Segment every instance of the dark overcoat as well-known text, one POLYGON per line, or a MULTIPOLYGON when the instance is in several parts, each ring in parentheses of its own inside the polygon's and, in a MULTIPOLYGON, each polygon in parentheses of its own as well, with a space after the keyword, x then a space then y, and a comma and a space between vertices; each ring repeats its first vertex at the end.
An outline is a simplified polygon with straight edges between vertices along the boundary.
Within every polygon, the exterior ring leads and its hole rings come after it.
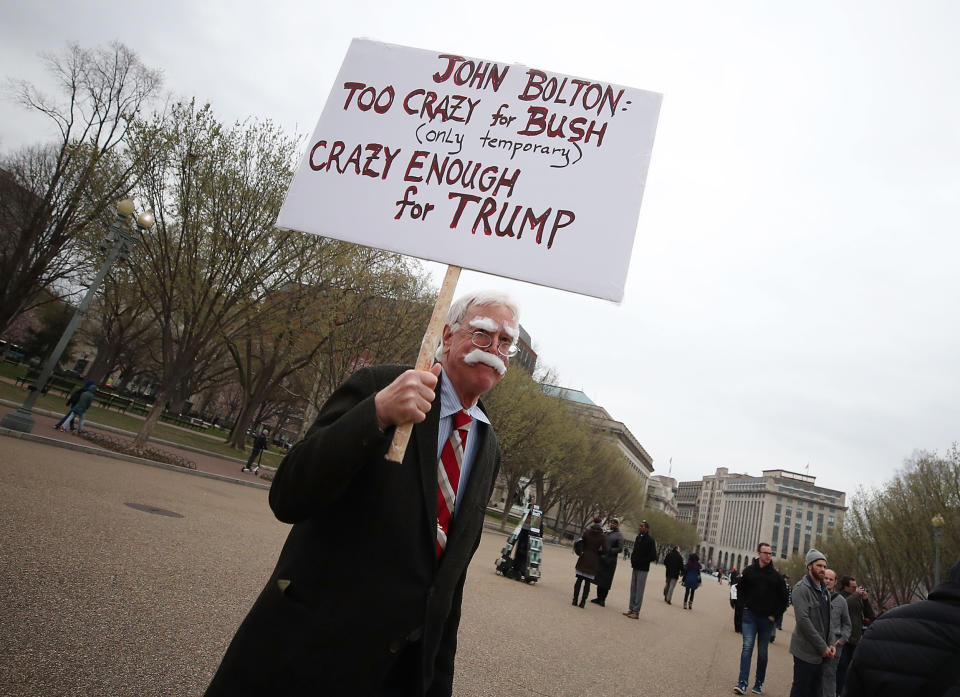
POLYGON ((587 578, 594 579, 597 573, 600 556, 606 552, 606 540, 601 526, 597 523, 592 523, 583 531, 581 536, 584 541, 583 552, 579 557, 575 566, 576 574, 587 578))
POLYGON ((406 369, 399 366, 381 366, 359 370, 330 397, 304 439, 293 447, 278 468, 268 499, 277 519, 293 525, 271 577, 238 630, 206 694, 210 696, 277 695, 375 695, 394 662, 409 640, 422 639, 422 694, 434 697, 451 695, 463 587, 469 563, 479 543, 486 505, 499 468, 500 452, 491 427, 477 422, 469 435, 481 438, 463 498, 454 513, 442 562, 436 560, 438 397, 424 422, 415 425, 401 465, 384 459, 395 429, 378 430, 373 397, 406 369), (348 522, 352 531, 348 541, 331 531, 348 522))
POLYGON ((619 556, 623 549, 624 543, 624 538, 619 529, 612 530, 606 532, 607 551, 600 557, 596 579, 598 587, 606 589, 611 588, 616 569, 619 556))

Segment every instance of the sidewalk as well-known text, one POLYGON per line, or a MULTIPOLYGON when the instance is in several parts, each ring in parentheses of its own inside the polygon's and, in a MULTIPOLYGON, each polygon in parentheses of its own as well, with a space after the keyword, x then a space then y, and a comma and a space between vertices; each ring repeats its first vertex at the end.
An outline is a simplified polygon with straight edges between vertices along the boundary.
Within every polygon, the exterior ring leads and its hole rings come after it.
MULTIPOLYGON (((0 427, 0 435, 27 440, 132 462, 192 473, 213 478, 226 480, 250 486, 269 489, 270 484, 256 475, 240 471, 247 460, 224 457, 166 441, 155 439, 149 441, 152 447, 172 452, 195 463, 198 469, 192 470, 104 449, 69 432, 60 432, 53 427, 64 414, 35 408, 31 411, 35 422, 32 432, 28 434, 0 427)), ((86 420, 85 429, 107 433, 131 440, 136 434, 86 420)), ((0 418, 17 409, 19 405, 7 400, 0 400, 0 418)), ((275 470, 263 466, 260 473, 267 473, 275 470)))

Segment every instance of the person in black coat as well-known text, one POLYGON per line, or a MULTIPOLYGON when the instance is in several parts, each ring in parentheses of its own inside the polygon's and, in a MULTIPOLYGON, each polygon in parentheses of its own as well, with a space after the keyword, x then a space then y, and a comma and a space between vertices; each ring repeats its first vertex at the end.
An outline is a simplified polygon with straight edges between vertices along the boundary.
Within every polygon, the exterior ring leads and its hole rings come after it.
POLYGON ((607 553, 607 544, 599 515, 595 516, 591 524, 586 527, 582 532, 583 547, 575 566, 575 580, 573 600, 572 604, 583 608, 589 595, 591 582, 595 581, 602 557, 607 553), (579 598, 582 584, 584 586, 582 597, 579 598))
MULTIPOLYGON (((268 431, 265 429, 260 433, 254 439, 249 457, 246 465, 242 468, 241 472, 250 472, 254 462, 262 452, 267 447, 268 443, 267 435, 268 431)), ((253 469, 254 474, 259 473, 259 461, 253 469)))
POLYGON ((591 602, 605 607, 605 600, 609 593, 616 570, 619 555, 624 547, 624 538, 619 529, 619 521, 616 517, 609 520, 609 529, 605 533, 607 548, 607 552, 600 557, 596 579, 597 587, 597 598, 591 600, 591 602))
POLYGON ((638 613, 641 607, 650 563, 656 561, 658 557, 655 540, 650 534, 648 523, 644 519, 638 527, 639 532, 635 540, 631 558, 632 572, 628 611, 622 614, 632 619, 639 619, 638 613))
POLYGON ((885 613, 871 623, 859 644, 847 673, 842 697, 960 697, 960 560, 951 569, 949 579, 935 587, 925 600, 898 607, 885 613))
POLYGON ((443 333, 442 361, 427 372, 386 365, 360 369, 331 395, 304 439, 292 448, 278 468, 269 493, 269 503, 278 520, 293 524, 273 573, 235 635, 207 691, 208 697, 331 695, 378 697, 388 694, 434 697, 451 697, 462 597, 468 566, 480 542, 486 506, 499 470, 500 449, 479 397, 500 381, 519 334, 517 305, 499 293, 475 293, 452 304, 443 333), (439 522, 440 503, 449 491, 439 486, 442 451, 455 442, 450 433, 467 430, 453 512, 445 532, 439 522), (415 424, 401 464, 385 459, 397 424, 415 424), (351 538, 360 545, 338 546, 337 521, 351 521, 351 538), (473 419, 456 430, 453 423, 461 410, 473 419))
POLYGON ((666 580, 664 590, 664 599, 668 604, 672 604, 672 596, 684 566, 683 558, 679 550, 679 546, 675 546, 664 558, 663 563, 665 568, 666 580))

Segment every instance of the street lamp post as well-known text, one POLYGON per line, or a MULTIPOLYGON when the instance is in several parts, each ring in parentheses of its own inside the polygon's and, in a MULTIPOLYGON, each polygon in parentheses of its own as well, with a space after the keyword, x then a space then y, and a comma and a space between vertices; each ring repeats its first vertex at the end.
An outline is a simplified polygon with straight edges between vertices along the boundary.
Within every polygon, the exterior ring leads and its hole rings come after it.
POLYGON ((940 585, 940 551, 942 535, 942 529, 945 524, 944 518, 939 513, 931 519, 935 544, 934 586, 940 585))
MULTIPOLYGON (((0 426, 27 433, 31 432, 34 425, 32 409, 51 376, 62 354, 84 316, 98 288, 118 259, 125 259, 139 238, 131 230, 130 219, 135 209, 133 201, 127 198, 117 204, 117 218, 110 227, 108 237, 101 246, 111 245, 107 257, 87 291, 56 346, 48 358, 36 381, 29 389, 29 393, 25 401, 17 410, 6 415, 0 421, 0 426)), ((144 212, 136 220, 136 225, 140 233, 150 230, 154 223, 153 213, 144 212)))

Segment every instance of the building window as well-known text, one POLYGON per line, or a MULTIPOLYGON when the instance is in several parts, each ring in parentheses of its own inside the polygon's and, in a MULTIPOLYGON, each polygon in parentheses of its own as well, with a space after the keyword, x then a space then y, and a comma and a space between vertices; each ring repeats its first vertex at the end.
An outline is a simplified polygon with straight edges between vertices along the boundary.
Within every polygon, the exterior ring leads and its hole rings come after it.
POLYGON ((775 508, 775 512, 778 514, 782 513, 781 512, 781 508, 782 508, 781 504, 776 504, 775 508))

